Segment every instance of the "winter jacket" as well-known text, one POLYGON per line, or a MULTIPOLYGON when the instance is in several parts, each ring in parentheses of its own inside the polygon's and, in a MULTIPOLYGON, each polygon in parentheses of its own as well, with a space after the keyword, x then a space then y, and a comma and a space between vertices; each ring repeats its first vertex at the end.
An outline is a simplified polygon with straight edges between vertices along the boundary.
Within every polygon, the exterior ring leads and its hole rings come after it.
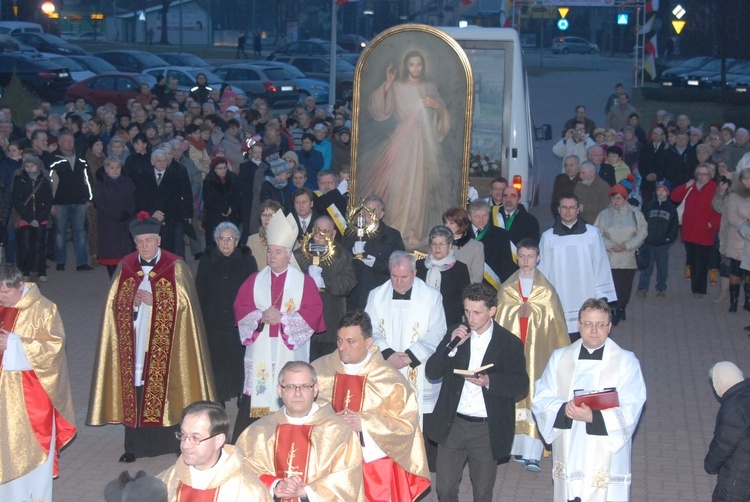
POLYGON ((644 243, 653 246, 666 245, 671 244, 677 240, 679 229, 679 223, 675 206, 668 198, 661 202, 657 198, 643 206, 643 213, 647 223, 648 232, 644 243))
POLYGON ((710 444, 709 449, 704 461, 704 468, 708 474, 718 474, 717 484, 713 494, 712 501, 728 501, 745 502, 750 500, 750 478, 748 474, 750 470, 750 379, 746 379, 727 390, 720 399, 721 406, 717 415, 714 436, 710 444))
POLYGON ((695 183, 688 194, 689 187, 685 184, 679 186, 671 193, 671 200, 677 204, 685 199, 682 229, 682 241, 707 246, 712 246, 715 240, 715 236, 720 227, 721 215, 713 210, 712 201, 718 186, 712 181, 708 181, 700 190, 695 183))
POLYGON ((750 191, 739 185, 732 191, 728 197, 725 209, 726 219, 728 226, 726 234, 726 246, 724 246, 725 255, 730 258, 736 260, 742 260, 744 245, 744 240, 738 233, 739 226, 745 221, 750 220, 750 191))
POLYGON ((645 240, 647 233, 647 225, 642 213, 631 205, 626 203, 621 208, 617 209, 610 207, 602 211, 596 219, 595 226, 600 230, 610 263, 611 269, 633 269, 637 268, 635 253, 645 240), (626 243, 626 251, 620 252, 613 252, 613 246, 619 243, 626 243))

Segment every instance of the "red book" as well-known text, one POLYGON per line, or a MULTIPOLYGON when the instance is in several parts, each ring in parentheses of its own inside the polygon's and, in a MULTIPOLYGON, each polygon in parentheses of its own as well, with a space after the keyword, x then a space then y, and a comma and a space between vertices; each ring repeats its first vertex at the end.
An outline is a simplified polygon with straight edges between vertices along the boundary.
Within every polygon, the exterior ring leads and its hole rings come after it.
POLYGON ((599 391, 592 391, 574 390, 574 405, 579 406, 585 404, 593 410, 603 410, 616 407, 619 407, 619 397, 615 388, 609 388, 599 391))

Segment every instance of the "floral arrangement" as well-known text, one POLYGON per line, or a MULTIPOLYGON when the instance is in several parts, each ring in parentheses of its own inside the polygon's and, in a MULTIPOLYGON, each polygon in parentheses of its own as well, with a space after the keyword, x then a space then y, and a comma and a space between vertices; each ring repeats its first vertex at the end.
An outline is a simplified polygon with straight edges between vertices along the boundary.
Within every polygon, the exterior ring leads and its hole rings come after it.
POLYGON ((471 157, 470 172, 470 176, 489 177, 494 177, 499 175, 501 170, 501 165, 499 160, 492 160, 486 155, 473 154, 471 157))

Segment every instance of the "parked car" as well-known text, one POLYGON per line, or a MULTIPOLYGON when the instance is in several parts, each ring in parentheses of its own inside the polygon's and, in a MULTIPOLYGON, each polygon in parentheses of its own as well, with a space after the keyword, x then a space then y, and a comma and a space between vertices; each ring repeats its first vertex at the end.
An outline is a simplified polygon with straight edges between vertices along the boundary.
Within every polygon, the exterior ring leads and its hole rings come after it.
POLYGON ((553 39, 552 48, 552 52, 555 54, 567 54, 571 53, 588 54, 597 54, 599 50, 598 46, 580 37, 568 36, 566 37, 557 37, 553 39))
POLYGON ((345 34, 337 39, 337 44, 345 50, 350 52, 357 53, 363 51, 365 47, 369 44, 369 40, 364 37, 360 35, 352 34, 345 34))
MULTIPOLYGON (((299 69, 309 76, 323 80, 328 82, 330 71, 330 57, 322 56, 277 56, 274 60, 291 64, 299 69)), ((353 94, 353 84, 355 67, 350 63, 339 56, 336 61, 336 98, 345 101, 351 101, 353 94)))
POLYGON ((115 104, 120 113, 127 112, 127 101, 137 96, 140 91, 140 81, 131 75, 117 73, 98 75, 77 83, 69 87, 65 95, 66 100, 84 99, 89 107, 94 110, 100 106, 109 103, 115 104))
MULTIPOLYGON (((664 87, 693 87, 698 88, 701 84, 701 79, 705 77, 711 77, 721 72, 721 59, 713 59, 706 64, 696 69, 685 69, 678 73, 661 79, 661 85, 664 87)), ((726 61, 726 67, 729 71, 738 61, 729 57, 726 61)))
POLYGON ((217 75, 224 81, 245 91, 249 104, 256 98, 263 98, 272 106, 290 106, 299 101, 299 88, 290 74, 282 68, 255 66, 251 64, 238 63, 223 66, 215 69, 213 73, 217 75))
POLYGON ((70 72, 71 77, 76 83, 96 75, 96 73, 90 70, 77 61, 73 59, 73 57, 49 53, 41 53, 41 55, 54 62, 68 69, 70 72))
MULTIPOLYGON (((276 56, 285 55, 313 55, 330 56, 331 52, 331 45, 330 41, 319 39, 309 39, 300 41, 292 42, 282 47, 270 54, 267 58, 267 60, 275 60, 276 56)), ((341 53, 345 52, 343 48, 337 45, 336 52, 341 53)))
POLYGON ((85 51, 78 46, 71 44, 57 36, 45 33, 15 33, 11 35, 22 43, 30 46, 41 52, 53 53, 65 55, 84 55, 85 51))
MULTIPOLYGON (((750 87, 750 62, 742 62, 737 64, 727 71, 726 76, 726 87, 739 92, 747 92, 750 87)), ((721 74, 718 73, 709 77, 703 77, 701 80, 701 87, 712 89, 721 89, 721 74)))
POLYGON ((19 33, 37 33, 42 34, 44 31, 41 25, 36 23, 16 21, 2 21, 0 24, 0 34, 8 34, 13 35, 19 33))
POLYGON ((114 73, 118 71, 115 67, 105 60, 95 56, 68 56, 77 62, 81 65, 95 74, 110 73, 114 73))
POLYGON ((176 66, 200 68, 210 70, 214 68, 214 65, 211 65, 200 57, 190 53, 177 53, 172 52, 168 53, 161 53, 157 55, 164 60, 170 65, 176 66))
MULTIPOLYGON (((202 68, 185 67, 175 66, 168 66, 170 67, 153 68, 146 71, 144 75, 149 75, 155 78, 164 75, 169 79, 174 78, 178 81, 178 89, 188 92, 196 85, 196 79, 199 73, 206 75, 208 87, 219 89, 224 82, 222 78, 212 72, 202 68)), ((236 86, 230 86, 235 93, 245 95, 245 91, 236 86)))
POLYGON ((254 66, 267 67, 279 67, 284 69, 293 77, 299 88, 301 99, 310 96, 314 97, 317 103, 327 103, 329 100, 329 84, 319 79, 309 77, 295 66, 285 63, 277 61, 256 61, 252 63, 254 66))
POLYGON ((135 50, 112 50, 100 52, 94 55, 105 60, 114 66, 119 72, 128 73, 141 73, 150 68, 169 66, 169 63, 157 56, 148 52, 135 50))
POLYGON ((712 61, 713 58, 706 56, 699 56, 687 60, 677 65, 662 72, 660 79, 670 78, 676 75, 700 69, 707 64, 712 61))
POLYGON ((66 91, 73 83, 69 70, 62 66, 45 58, 37 53, 13 52, 11 53, 0 53, 0 87, 6 87, 10 81, 12 74, 16 73, 23 85, 43 98, 52 102, 62 99, 66 91))
POLYGON ((106 40, 106 35, 99 31, 95 32, 91 31, 84 31, 86 32, 74 33, 68 33, 67 35, 64 33, 61 35, 64 40, 68 40, 74 42, 87 42, 102 41, 106 40))

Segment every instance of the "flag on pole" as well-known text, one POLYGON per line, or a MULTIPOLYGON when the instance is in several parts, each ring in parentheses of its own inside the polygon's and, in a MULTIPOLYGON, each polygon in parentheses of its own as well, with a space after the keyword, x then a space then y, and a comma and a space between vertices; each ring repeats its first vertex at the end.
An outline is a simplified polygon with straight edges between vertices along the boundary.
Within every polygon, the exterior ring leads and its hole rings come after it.
POLYGON ((658 12, 659 8, 659 0, 648 0, 646 3, 646 14, 650 14, 653 13, 658 12))
POLYGON ((500 15, 500 26, 506 28, 512 28, 512 18, 513 0, 503 0, 500 15))
POLYGON ((653 14, 649 19, 638 31, 638 35, 642 35, 647 34, 652 31, 652 27, 656 18, 656 14, 653 14))
POLYGON ((643 66, 644 70, 648 73, 652 80, 655 80, 657 75, 657 70, 656 59, 658 58, 657 35, 656 34, 645 44, 645 55, 643 66))

